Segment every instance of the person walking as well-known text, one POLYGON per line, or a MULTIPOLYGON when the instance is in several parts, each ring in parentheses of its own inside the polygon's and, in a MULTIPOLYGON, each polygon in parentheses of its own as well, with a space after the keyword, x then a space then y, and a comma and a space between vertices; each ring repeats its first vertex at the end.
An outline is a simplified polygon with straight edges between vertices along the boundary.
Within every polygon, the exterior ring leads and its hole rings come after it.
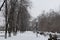
POLYGON ((53 40, 57 40, 57 35, 54 35, 53 40))
POLYGON ((50 38, 47 40, 52 40, 52 35, 50 33, 49 36, 50 38))

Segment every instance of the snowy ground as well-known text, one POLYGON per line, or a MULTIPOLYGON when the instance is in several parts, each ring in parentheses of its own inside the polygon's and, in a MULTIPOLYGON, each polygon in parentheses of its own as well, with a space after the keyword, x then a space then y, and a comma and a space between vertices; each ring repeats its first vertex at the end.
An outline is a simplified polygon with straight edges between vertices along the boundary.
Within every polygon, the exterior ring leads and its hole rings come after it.
MULTIPOLYGON (((36 33, 34 33, 30 31, 27 32, 27 31, 24 33, 17 32, 19 33, 15 36, 12 35, 12 37, 9 37, 6 39, 2 36, 1 38, 0 36, 0 40, 49 40, 48 39, 49 36, 39 35, 39 33, 37 38, 36 33)), ((4 33, 0 33, 0 34, 4 35, 4 33)))

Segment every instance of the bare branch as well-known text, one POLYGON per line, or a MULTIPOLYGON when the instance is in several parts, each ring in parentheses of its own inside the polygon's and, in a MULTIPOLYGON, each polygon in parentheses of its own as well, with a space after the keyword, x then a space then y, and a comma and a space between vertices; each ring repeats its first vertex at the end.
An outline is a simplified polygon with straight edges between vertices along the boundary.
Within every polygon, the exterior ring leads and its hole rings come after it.
POLYGON ((4 6, 5 0, 4 1, 1 6, 0 9, 1 12, 1 8, 4 6))

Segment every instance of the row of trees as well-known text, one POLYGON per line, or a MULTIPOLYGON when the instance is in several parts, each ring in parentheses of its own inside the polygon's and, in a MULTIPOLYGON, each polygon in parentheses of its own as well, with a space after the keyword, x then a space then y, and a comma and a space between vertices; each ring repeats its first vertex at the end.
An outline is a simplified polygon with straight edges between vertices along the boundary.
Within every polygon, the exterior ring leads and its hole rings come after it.
POLYGON ((59 32, 60 34, 60 12, 58 11, 51 10, 48 12, 43 11, 37 18, 32 21, 32 25, 33 23, 34 25, 33 24, 31 28, 33 31, 37 31, 50 32, 59 32), (35 20, 35 21, 34 22, 34 20, 35 20), (36 22, 36 20, 37 20, 37 21, 36 22), (36 25, 36 23, 37 23, 37 24, 36 25))
POLYGON ((37 28, 41 31, 45 31, 52 32, 60 32, 60 12, 57 12, 53 10, 49 12, 43 12, 42 15, 40 15, 38 19, 39 21, 39 26, 38 24, 39 28, 37 28))
POLYGON ((30 3, 29 4, 29 0, 11 0, 7 3, 9 3, 8 6, 8 23, 9 27, 8 25, 8 31, 9 33, 13 32, 14 34, 18 31, 16 30, 20 31, 19 30, 22 32, 27 30, 29 20, 30 16, 27 9, 30 3))
MULTIPOLYGON (((5 6, 6 10, 5 9, 6 15, 5 14, 6 20, 6 24, 7 22, 6 27, 6 31, 5 29, 6 33, 8 30, 9 36, 11 36, 11 32, 13 32, 14 35, 15 33, 16 35, 17 31, 23 32, 26 31, 29 24, 30 15, 27 9, 30 5, 30 1, 28 0, 4 0, 4 3, 3 1, 1 8, 0 6, 0 11, 3 6, 5 2, 5 6)), ((5 35, 6 35, 6 34, 5 33, 5 35)))
MULTIPOLYGON (((30 19, 30 15, 27 9, 30 6, 30 3, 29 0, 7 0, 7 3, 6 0, 4 0, 3 4, 2 5, 0 9, 3 7, 5 1, 6 2, 6 5, 5 5, 7 9, 5 11, 8 14, 4 16, 8 18, 6 18, 7 25, 8 27, 7 26, 5 31, 8 31, 10 37, 11 36, 11 32, 13 32, 14 35, 16 35, 17 31, 23 32, 27 30, 29 25, 29 19, 30 19), (7 10, 7 11, 6 11, 7 10)), ((59 12, 56 12, 52 10, 52 11, 48 12, 43 11, 42 15, 41 15, 37 18, 38 19, 38 23, 36 22, 36 18, 34 24, 35 27, 32 28, 31 26, 32 30, 34 29, 34 30, 40 30, 40 31, 51 31, 51 32, 60 32, 60 29, 59 29, 60 28, 60 25, 59 24, 60 24, 60 13, 59 12), (35 29, 34 28, 35 28, 35 29)))

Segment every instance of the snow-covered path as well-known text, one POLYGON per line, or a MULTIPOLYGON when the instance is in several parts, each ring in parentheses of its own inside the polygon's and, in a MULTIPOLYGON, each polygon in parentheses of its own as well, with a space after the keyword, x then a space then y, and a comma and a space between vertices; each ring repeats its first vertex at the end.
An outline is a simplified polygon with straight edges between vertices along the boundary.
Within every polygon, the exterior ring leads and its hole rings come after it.
POLYGON ((0 40, 44 40, 48 40, 48 36, 38 35, 38 37, 36 37, 36 33, 34 33, 30 31, 23 33, 19 33, 15 36, 12 35, 12 37, 9 37, 6 39, 4 37, 0 37, 0 40))

